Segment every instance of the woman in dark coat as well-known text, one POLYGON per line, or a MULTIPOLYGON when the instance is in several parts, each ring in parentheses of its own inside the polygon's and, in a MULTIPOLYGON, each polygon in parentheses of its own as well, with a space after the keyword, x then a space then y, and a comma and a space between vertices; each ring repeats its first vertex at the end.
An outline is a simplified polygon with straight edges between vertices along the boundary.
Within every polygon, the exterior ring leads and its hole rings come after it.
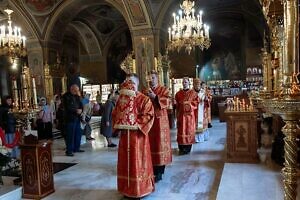
MULTIPOLYGON (((12 109, 13 101, 12 97, 10 96, 6 96, 6 97, 2 99, 2 104, 0 107, 0 127, 5 131, 5 135, 6 143, 8 144, 13 143, 15 137, 16 125, 16 119, 13 113, 9 112, 10 109, 12 109)), ((17 145, 11 150, 10 157, 13 158, 19 158, 20 156, 20 152, 17 145)))
POLYGON ((108 147, 116 147, 117 145, 113 143, 112 143, 111 139, 113 130, 112 123, 112 111, 115 105, 115 103, 118 97, 118 93, 117 91, 108 96, 108 100, 106 102, 104 106, 104 109, 102 113, 101 124, 100 131, 103 136, 105 136, 108 144, 108 147))

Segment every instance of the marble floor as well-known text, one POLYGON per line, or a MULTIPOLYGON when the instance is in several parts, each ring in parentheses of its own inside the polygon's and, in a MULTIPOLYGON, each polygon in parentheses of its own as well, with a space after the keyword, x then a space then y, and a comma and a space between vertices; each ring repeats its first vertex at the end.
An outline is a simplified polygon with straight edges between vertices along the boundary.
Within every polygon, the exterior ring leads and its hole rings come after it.
MULTIPOLYGON (((217 120, 213 120, 213 126, 210 130, 210 137, 209 141, 193 145, 191 154, 187 155, 179 156, 177 150, 176 136, 176 131, 172 130, 173 163, 167 167, 163 180, 155 185, 155 191, 148 196, 143 198, 145 200, 219 200, 262 200, 271 200, 282 199, 282 187, 279 173, 280 167, 271 167, 261 164, 254 165, 248 164, 237 164, 225 163, 226 123, 221 123, 217 120)), ((118 193, 116 186, 116 174, 117 148, 111 148, 105 147, 105 140, 99 133, 99 128, 92 132, 96 140, 87 142, 83 140, 82 149, 86 151, 83 153, 76 153, 74 157, 66 157, 64 150, 65 147, 62 139, 55 140, 53 147, 53 161, 58 162, 77 163, 77 164, 54 175, 55 193, 43 198, 47 200, 120 200, 124 197, 118 193)), ((118 144, 118 139, 114 138, 114 142, 118 144)))

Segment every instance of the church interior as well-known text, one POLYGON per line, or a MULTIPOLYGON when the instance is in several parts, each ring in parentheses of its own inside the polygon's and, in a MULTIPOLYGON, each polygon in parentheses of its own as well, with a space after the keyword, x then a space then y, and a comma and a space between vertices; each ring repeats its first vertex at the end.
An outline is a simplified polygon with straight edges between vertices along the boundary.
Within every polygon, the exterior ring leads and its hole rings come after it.
MULTIPOLYGON (((14 100, 12 112, 16 116, 20 135, 21 158, 16 165, 23 177, 16 177, 4 171, 12 166, 2 166, 1 173, 4 183, 0 187, 0 200, 33 199, 46 199, 50 200, 67 199, 111 200, 124 198, 117 190, 116 169, 118 148, 108 148, 106 140, 100 133, 101 114, 95 112, 91 120, 92 134, 95 140, 88 140, 82 135, 81 146, 85 152, 69 157, 65 156, 65 143, 58 130, 53 126, 54 139, 50 141, 39 141, 31 134, 31 122, 35 120, 41 97, 45 97, 48 103, 54 103, 56 97, 66 93, 71 80, 78 77, 82 94, 90 94, 90 101, 104 105, 111 92, 118 89, 129 73, 136 73, 140 79, 140 90, 149 87, 149 72, 155 70, 158 74, 160 83, 170 90, 170 101, 174 103, 175 93, 182 89, 182 78, 189 77, 191 89, 193 79, 198 78, 206 84, 210 91, 212 98, 210 109, 212 117, 209 140, 201 143, 194 143, 190 155, 178 155, 176 139, 176 114, 171 104, 168 110, 169 124, 171 135, 173 162, 167 167, 164 179, 155 185, 155 191, 142 199, 151 200, 161 199, 196 200, 235 200, 273 200, 278 199, 293 200, 300 199, 298 183, 300 174, 299 139, 300 116, 299 29, 299 0, 91 0, 0 0, 0 93, 1 99, 8 95, 12 96, 14 100), (60 164, 68 166, 62 170, 58 169, 60 164)), ((113 142, 118 144, 119 138, 114 136, 113 142)), ((2 140, 1 150, 7 146, 2 140)))

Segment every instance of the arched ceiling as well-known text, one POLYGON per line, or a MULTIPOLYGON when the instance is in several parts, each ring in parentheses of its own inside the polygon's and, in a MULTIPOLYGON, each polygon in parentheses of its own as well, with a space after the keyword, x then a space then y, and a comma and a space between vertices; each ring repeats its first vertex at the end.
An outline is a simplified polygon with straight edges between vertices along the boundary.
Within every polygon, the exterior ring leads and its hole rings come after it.
MULTIPOLYGON (((66 1, 62 0, 45 0, 41 1, 29 0, 18 0, 11 3, 16 8, 20 11, 19 16, 26 16, 25 21, 30 24, 31 30, 25 30, 28 37, 37 37, 42 41, 62 41, 66 31, 73 30, 65 28, 70 25, 79 33, 78 36, 84 44, 87 52, 92 52, 94 47, 88 47, 89 44, 93 44, 97 41, 96 47, 98 52, 102 52, 109 40, 111 36, 126 26, 132 31, 138 29, 154 27, 161 30, 161 37, 167 37, 167 28, 171 23, 172 18, 171 15, 174 11, 177 11, 182 0, 86 0, 82 1, 74 0, 70 0, 66 1)), ((262 30, 264 23, 261 12, 259 0, 195 0, 195 6, 196 10, 203 9, 205 13, 204 18, 212 27, 211 31, 220 32, 217 28, 222 28, 222 34, 226 34, 231 28, 232 23, 226 24, 227 28, 214 26, 219 20, 223 20, 224 18, 249 21, 257 30, 262 30)), ((7 4, 7 0, 1 0, 0 4, 7 4)), ((1 8, 0 10, 0 19, 1 17, 1 8)))

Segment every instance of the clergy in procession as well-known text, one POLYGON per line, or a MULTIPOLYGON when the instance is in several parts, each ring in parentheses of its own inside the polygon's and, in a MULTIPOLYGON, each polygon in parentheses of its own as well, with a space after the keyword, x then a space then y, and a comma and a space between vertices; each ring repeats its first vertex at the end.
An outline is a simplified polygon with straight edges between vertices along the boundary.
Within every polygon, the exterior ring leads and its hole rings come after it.
POLYGON ((191 149, 193 143, 195 143, 195 127, 196 129, 195 120, 195 110, 198 108, 199 100, 198 94, 192 89, 189 88, 190 83, 188 77, 184 77, 182 82, 183 86, 183 89, 177 92, 175 96, 175 101, 177 121, 177 139, 179 151, 179 154, 182 155, 190 153, 191 149))
POLYGON ((206 142, 209 138, 209 132, 208 128, 211 128, 211 105, 212 97, 210 89, 207 86, 205 82, 201 82, 201 91, 204 92, 204 119, 203 123, 204 133, 204 139, 206 142))
POLYGON ((165 86, 159 85, 158 80, 158 73, 155 71, 151 71, 149 75, 150 82, 150 87, 146 90, 144 92, 151 100, 154 107, 154 123, 149 133, 149 137, 150 143, 151 153, 153 168, 154 170, 155 182, 162 180, 162 176, 165 170, 165 165, 172 163, 172 154, 171 143, 169 122, 167 109, 169 106, 170 101, 169 100, 170 96, 169 91, 165 86))
POLYGON ((205 89, 207 104, 208 125, 208 128, 212 128, 212 121, 211 108, 212 98, 213 98, 212 94, 212 90, 207 86, 205 82, 203 82, 202 87, 203 88, 205 89))
POLYGON ((114 128, 120 130, 120 136, 118 152, 117 173, 117 187, 119 192, 127 198, 140 198, 149 194, 154 191, 154 178, 150 147, 148 134, 153 124, 154 116, 154 111, 151 99, 138 91, 139 79, 135 74, 131 74, 121 86, 120 95, 112 114, 113 124, 114 128))
POLYGON ((207 128, 207 118, 204 118, 204 105, 205 95, 205 91, 202 87, 201 89, 201 81, 199 78, 195 78, 193 81, 193 88, 198 95, 199 99, 199 102, 198 107, 195 111, 195 123, 196 127, 195 138, 195 143, 204 142, 204 130, 205 132, 207 128), (206 126, 204 126, 205 124, 206 126))

